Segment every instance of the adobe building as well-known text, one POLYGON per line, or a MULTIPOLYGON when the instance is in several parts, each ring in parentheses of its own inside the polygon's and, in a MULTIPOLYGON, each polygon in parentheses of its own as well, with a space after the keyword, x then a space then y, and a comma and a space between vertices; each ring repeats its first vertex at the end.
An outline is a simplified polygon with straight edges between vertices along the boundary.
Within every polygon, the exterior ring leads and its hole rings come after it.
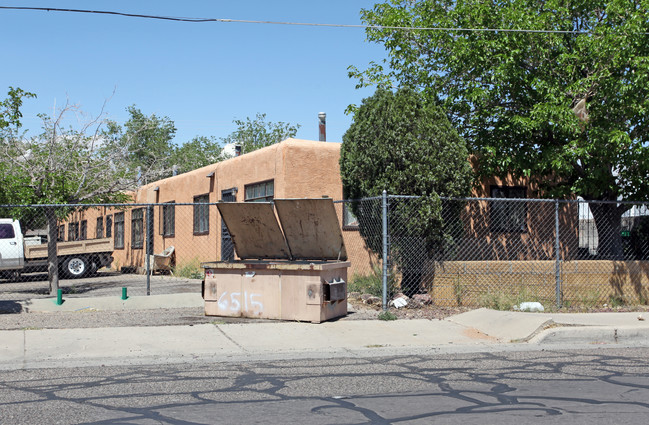
MULTIPOLYGON (((198 169, 141 186, 133 194, 133 208, 119 209, 102 207, 75 213, 60 228, 59 235, 62 240, 109 237, 114 239, 113 267, 117 270, 141 270, 145 264, 147 210, 153 213, 153 252, 158 254, 173 245, 176 269, 187 267, 198 269, 201 262, 236 259, 232 243, 215 205, 201 205, 223 201, 250 202, 271 200, 277 198, 313 198, 328 197, 339 202, 343 197, 339 163, 341 144, 294 139, 289 140, 198 169)), ((498 211, 492 202, 486 200, 467 203, 463 217, 463 235, 457 242, 463 247, 461 255, 432 268, 434 274, 423 278, 437 304, 457 304, 458 284, 480 291, 492 285, 486 279, 497 278, 492 287, 499 287, 504 291, 515 290, 523 284, 537 286, 552 296, 555 282, 554 208, 546 212, 529 201, 507 209, 506 219, 498 219, 498 211)), ((351 267, 348 276, 369 274, 380 265, 378 256, 367 248, 358 230, 358 225, 340 203, 335 203, 351 267)), ((572 273, 570 267, 578 267, 577 261, 568 261, 562 267, 563 292, 567 294, 586 284, 595 284, 605 293, 611 292, 612 261, 602 261, 595 274, 572 273)), ((474 191, 475 197, 535 198, 535 191, 524 180, 511 178, 502 179, 490 178, 474 191)), ((570 250, 578 249, 579 224, 577 215, 567 207, 560 209, 561 258, 571 258, 570 250)), ((475 295, 464 299, 465 304, 473 304, 479 298, 475 295)), ((622 279, 626 282, 635 278, 629 274, 622 279)))
MULTIPOLYGON (((115 246, 113 267, 118 270, 142 268, 145 264, 146 232, 146 204, 166 204, 153 206, 153 253, 160 253, 170 246, 174 246, 176 267, 195 266, 202 262, 234 259, 233 246, 215 205, 193 205, 220 201, 237 202, 269 201, 275 198, 316 198, 327 197, 337 200, 342 200, 342 187, 339 164, 340 144, 294 139, 288 139, 283 142, 182 174, 144 185, 135 191, 133 198, 134 204, 142 204, 122 211, 104 207, 77 213, 60 230, 61 239, 69 240, 75 237, 68 229, 83 229, 82 238, 113 237, 115 246)), ((376 259, 364 246, 358 231, 344 231, 344 238, 353 265, 349 273, 368 273, 376 259)), ((343 224, 343 204, 336 203, 340 223, 343 224)))
MULTIPOLYGON (((142 268, 145 264, 146 226, 147 204, 170 204, 153 206, 153 253, 160 253, 169 247, 174 246, 176 267, 210 261, 235 259, 235 255, 228 233, 214 205, 199 205, 204 203, 269 201, 275 198, 313 198, 328 197, 338 202, 343 197, 339 161, 341 144, 294 139, 288 139, 283 142, 182 174, 141 186, 134 192, 133 201, 137 206, 124 210, 108 208, 92 209, 74 214, 67 224, 62 224, 59 232, 61 241, 99 237, 114 237, 113 267, 118 270, 142 268)), ((527 229, 495 228, 496 219, 490 216, 493 206, 487 201, 467 205, 468 221, 464 224, 465 236, 462 241, 466 246, 462 260, 486 261, 512 259, 509 250, 516 249, 518 261, 539 257, 538 249, 551 256, 554 248, 551 235, 555 229, 542 222, 547 219, 536 210, 528 211, 522 203, 517 214, 527 229), (528 242, 539 238, 547 242, 540 246, 528 242)), ((358 226, 340 202, 336 206, 351 264, 350 275, 370 273, 378 264, 378 257, 366 247, 358 231, 358 226)), ((474 190, 474 196, 491 197, 527 198, 534 196, 524 180, 509 178, 505 179, 491 178, 474 190)), ((577 237, 577 223, 567 218, 562 219, 562 234, 577 237)), ((511 226, 510 222, 501 224, 511 226)))

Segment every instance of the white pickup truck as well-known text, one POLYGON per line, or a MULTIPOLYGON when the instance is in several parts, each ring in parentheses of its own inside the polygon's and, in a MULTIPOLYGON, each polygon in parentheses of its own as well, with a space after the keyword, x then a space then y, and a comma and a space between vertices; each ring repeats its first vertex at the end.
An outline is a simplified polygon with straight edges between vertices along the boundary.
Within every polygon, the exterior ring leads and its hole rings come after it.
MULTIPOLYGON (((8 277, 15 276, 23 272, 32 272, 47 271, 48 257, 48 243, 41 243, 41 236, 25 238, 22 234, 20 224, 17 220, 0 218, 0 277, 8 277)), ((113 243, 112 237, 97 239, 62 242, 57 242, 57 255, 59 259, 59 267, 64 277, 71 278, 80 278, 96 272, 100 268, 110 265, 112 261, 113 243)))

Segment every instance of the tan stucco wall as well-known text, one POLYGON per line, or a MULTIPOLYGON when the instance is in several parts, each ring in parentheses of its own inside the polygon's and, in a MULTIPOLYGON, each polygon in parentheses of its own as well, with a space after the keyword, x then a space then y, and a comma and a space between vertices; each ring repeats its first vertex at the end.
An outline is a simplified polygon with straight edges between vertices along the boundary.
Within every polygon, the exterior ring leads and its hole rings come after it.
MULTIPOLYGON (((184 265, 220 259, 221 233, 221 219, 215 206, 209 206, 209 233, 198 235, 193 234, 193 206, 184 204, 192 204, 195 196, 209 194, 209 202, 219 202, 222 190, 237 188, 236 201, 244 201, 245 185, 274 180, 274 198, 301 198, 328 197, 338 200, 342 199, 342 187, 339 168, 340 144, 293 139, 289 139, 280 143, 237 157, 182 174, 154 182, 141 187, 132 195, 135 203, 160 203, 174 202, 182 205, 175 205, 175 235, 164 237, 161 233, 162 206, 154 206, 154 252, 159 253, 170 246, 174 246, 176 265, 180 267, 184 265)), ((114 265, 118 267, 142 267, 145 263, 144 249, 133 249, 131 241, 131 209, 124 210, 125 219, 125 247, 114 251, 114 265)), ((345 231, 344 236, 352 262, 361 267, 357 270, 364 271, 370 257, 357 231, 345 231)), ((116 213, 111 207, 77 213, 78 218, 88 220, 88 238, 95 237, 96 217, 116 213)), ((342 224, 342 204, 336 204, 336 209, 342 224)), ((350 273, 356 270, 353 264, 350 273)))
MULTIPOLYGON (((540 301, 547 307, 556 304, 556 261, 448 261, 441 265, 437 265, 425 283, 437 305, 446 306, 484 306, 496 300, 511 303, 502 307, 509 308, 516 301, 540 301)), ((649 284, 649 261, 574 260, 559 263, 560 290, 563 304, 592 306, 612 302, 615 298, 620 302, 630 304, 646 304, 649 299, 647 288, 649 284)))

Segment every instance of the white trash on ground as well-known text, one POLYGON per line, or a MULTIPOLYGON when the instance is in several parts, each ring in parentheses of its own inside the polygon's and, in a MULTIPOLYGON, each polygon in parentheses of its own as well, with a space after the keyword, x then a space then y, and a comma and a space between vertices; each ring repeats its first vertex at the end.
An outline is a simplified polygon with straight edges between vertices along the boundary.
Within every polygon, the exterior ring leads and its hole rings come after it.
POLYGON ((390 304, 392 304, 395 308, 399 309, 397 308, 405 307, 408 303, 408 302, 405 298, 401 297, 393 299, 390 304))
POLYGON ((514 306, 514 309, 517 310, 531 312, 543 312, 544 308, 542 304, 538 302, 523 302, 519 305, 514 306))

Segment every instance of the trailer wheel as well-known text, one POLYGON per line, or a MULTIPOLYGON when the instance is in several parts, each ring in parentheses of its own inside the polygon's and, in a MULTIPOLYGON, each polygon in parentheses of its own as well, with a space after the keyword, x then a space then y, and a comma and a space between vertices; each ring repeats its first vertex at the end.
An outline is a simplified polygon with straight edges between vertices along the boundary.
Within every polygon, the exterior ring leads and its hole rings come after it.
POLYGON ((81 256, 73 256, 67 258, 63 263, 63 271, 66 276, 70 278, 80 278, 84 276, 88 273, 89 269, 89 265, 88 261, 85 257, 81 256))

